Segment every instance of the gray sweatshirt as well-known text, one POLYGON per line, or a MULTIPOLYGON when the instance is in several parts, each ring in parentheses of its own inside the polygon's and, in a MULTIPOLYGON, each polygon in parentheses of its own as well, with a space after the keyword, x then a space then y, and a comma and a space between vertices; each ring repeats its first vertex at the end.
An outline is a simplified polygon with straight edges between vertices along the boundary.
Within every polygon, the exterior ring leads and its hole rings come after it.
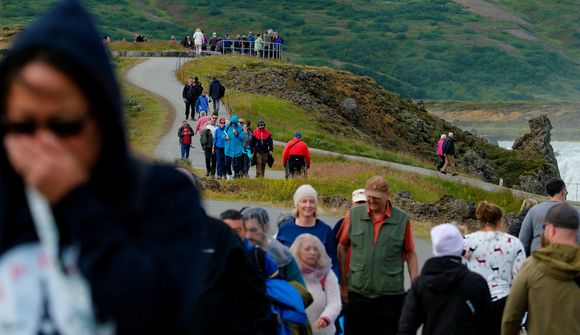
MULTIPOLYGON (((521 229, 519 234, 519 238, 523 245, 527 255, 530 256, 532 251, 538 250, 541 245, 541 237, 543 233, 543 228, 545 217, 550 208, 561 202, 559 201, 547 201, 536 205, 531 208, 526 215, 523 221, 521 229)), ((577 233, 577 241, 580 241, 580 228, 577 233)))

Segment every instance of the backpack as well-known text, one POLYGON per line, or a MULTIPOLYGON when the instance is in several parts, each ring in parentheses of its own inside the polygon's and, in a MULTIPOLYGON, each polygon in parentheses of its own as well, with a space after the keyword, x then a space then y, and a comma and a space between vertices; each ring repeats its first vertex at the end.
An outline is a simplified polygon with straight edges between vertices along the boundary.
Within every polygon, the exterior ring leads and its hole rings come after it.
POLYGON ((205 149, 211 147, 213 142, 213 136, 210 129, 208 128, 204 128, 201 133, 200 136, 200 143, 203 149, 204 148, 205 149))
POLYGON ((220 82, 219 93, 219 98, 221 99, 225 94, 225 88, 220 82))
POLYGON ((303 300, 302 297, 296 288, 286 281, 281 279, 266 279, 266 288, 267 294, 270 299, 271 310, 278 321, 277 328, 279 335, 289 335, 292 333, 292 329, 307 327, 308 323, 303 300))

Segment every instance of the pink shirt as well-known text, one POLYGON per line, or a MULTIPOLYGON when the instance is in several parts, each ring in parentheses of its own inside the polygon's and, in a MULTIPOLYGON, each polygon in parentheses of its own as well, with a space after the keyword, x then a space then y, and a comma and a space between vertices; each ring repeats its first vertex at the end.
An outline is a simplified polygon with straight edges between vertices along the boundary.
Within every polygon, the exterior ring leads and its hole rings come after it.
POLYGON ((438 141, 437 150, 437 155, 441 156, 445 155, 443 153, 443 145, 445 141, 445 139, 441 139, 438 141))
POLYGON ((197 121, 195 127, 195 134, 198 134, 206 125, 209 119, 209 116, 201 116, 197 121))

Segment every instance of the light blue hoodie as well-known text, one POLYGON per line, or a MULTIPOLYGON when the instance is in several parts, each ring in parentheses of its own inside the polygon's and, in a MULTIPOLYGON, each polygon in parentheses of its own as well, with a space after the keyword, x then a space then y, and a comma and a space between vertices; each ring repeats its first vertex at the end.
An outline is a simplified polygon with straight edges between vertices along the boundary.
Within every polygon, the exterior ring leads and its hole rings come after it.
POLYGON ((231 116, 230 123, 224 128, 224 132, 221 136, 225 141, 225 148, 224 152, 226 156, 233 157, 240 157, 243 152, 243 143, 246 136, 243 130, 243 127, 239 125, 238 121, 239 119, 237 115, 231 116))

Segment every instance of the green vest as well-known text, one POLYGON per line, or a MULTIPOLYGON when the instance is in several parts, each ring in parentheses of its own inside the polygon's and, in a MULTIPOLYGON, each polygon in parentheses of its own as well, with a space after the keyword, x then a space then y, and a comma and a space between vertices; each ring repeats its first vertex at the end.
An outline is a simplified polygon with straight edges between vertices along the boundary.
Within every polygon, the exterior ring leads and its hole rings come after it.
POLYGON ((404 283, 403 262, 402 258, 405 233, 409 215, 391 205, 391 216, 386 218, 379 231, 379 235, 376 244, 373 244, 373 224, 368 212, 368 208, 366 204, 353 207, 350 211, 350 219, 349 236, 351 243, 351 255, 348 282, 348 290, 365 296, 369 298, 373 298, 384 295, 404 294, 404 283))

